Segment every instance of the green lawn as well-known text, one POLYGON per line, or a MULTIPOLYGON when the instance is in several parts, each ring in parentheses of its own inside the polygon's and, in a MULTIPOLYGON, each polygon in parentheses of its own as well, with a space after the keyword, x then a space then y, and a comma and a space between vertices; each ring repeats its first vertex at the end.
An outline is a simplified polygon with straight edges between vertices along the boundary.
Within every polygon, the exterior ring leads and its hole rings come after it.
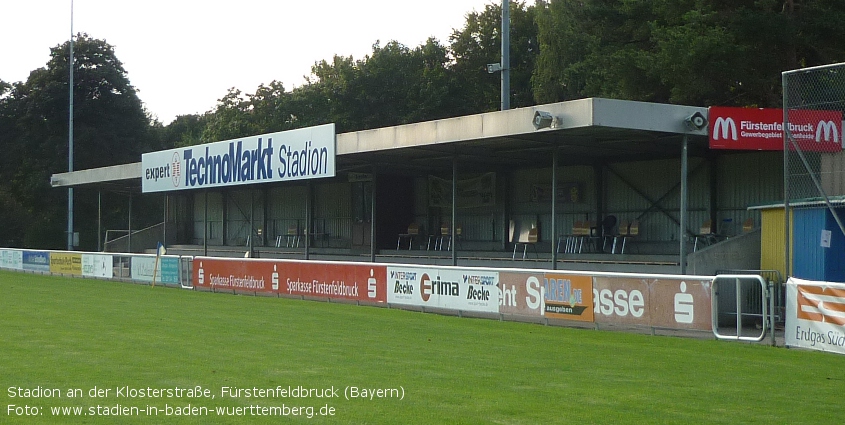
POLYGON ((845 357, 832 354, 773 348, 769 346, 652 336, 451 317, 389 309, 305 301, 206 293, 112 282, 55 277, 0 271, 0 423, 362 423, 477 423, 481 424, 602 423, 841 423, 843 416, 842 394, 845 387, 845 357), (336 388, 338 398, 227 397, 222 388, 288 388, 336 388), (139 389, 207 388, 214 398, 165 397, 141 398, 115 394, 119 387, 139 389), (96 410, 98 406, 114 410, 139 408, 135 416, 55 416, 50 409, 65 406, 96 410), (345 399, 346 387, 399 389, 405 398, 345 399), (257 416, 261 408, 313 406, 315 416, 257 416), (210 408, 208 416, 165 416, 165 406, 181 408, 210 408), (61 398, 27 398, 24 390, 39 387, 61 389, 61 398), (237 416, 216 415, 216 408, 247 408, 237 416), (27 405, 41 408, 37 417, 16 416, 27 405), (110 390, 106 398, 89 397, 90 389, 110 390), (327 405, 334 409, 334 416, 319 417, 319 409, 327 405), (163 409, 158 416, 146 416, 147 405, 163 409), (67 398, 67 389, 81 389, 83 397, 67 398))

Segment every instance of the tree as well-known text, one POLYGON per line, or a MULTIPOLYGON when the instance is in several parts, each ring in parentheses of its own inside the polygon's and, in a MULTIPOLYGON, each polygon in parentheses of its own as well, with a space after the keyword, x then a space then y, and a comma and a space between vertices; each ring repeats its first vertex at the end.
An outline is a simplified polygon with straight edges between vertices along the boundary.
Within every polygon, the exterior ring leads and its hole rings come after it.
POLYGON ((328 107, 328 121, 337 123, 338 131, 350 131, 409 123, 449 116, 448 100, 451 92, 450 79, 446 69, 448 61, 447 50, 434 39, 428 39, 424 45, 411 49, 395 41, 388 42, 384 47, 375 42, 372 54, 358 60, 348 57, 335 56, 331 63, 324 60, 317 63, 312 67, 312 74, 307 85, 296 89, 312 94, 320 93, 328 107))
POLYGON ((844 60, 845 54, 835 24, 845 18, 845 3, 829 0, 741 0, 737 1, 671 0, 638 1, 634 0, 553 0, 540 12, 538 20, 541 52, 534 76, 535 99, 539 102, 550 102, 591 96, 602 96, 624 99, 701 105, 780 106, 780 73, 786 70, 844 60))
POLYGON ((162 141, 164 150, 174 147, 181 147, 190 146, 202 143, 202 134, 207 125, 209 114, 199 115, 195 114, 177 116, 169 125, 163 127, 156 123, 155 128, 159 134, 158 139, 162 141))
MULTIPOLYGON (((68 107, 69 41, 53 48, 46 67, 33 70, 26 82, 12 84, 1 97, 0 132, 6 138, 3 142, 16 156, 2 168, 10 183, 7 190, 9 202, 25 210, 29 223, 21 242, 23 246, 60 247, 65 243, 66 198, 50 187, 50 175, 68 170, 68 107)), ((151 122, 112 47, 104 41, 91 38, 86 34, 78 34, 74 49, 74 169, 84 169, 139 161, 141 153, 158 147, 157 140, 151 132, 151 122)), ((96 201, 81 197, 76 203, 77 217, 96 217, 96 201)), ((91 231, 95 225, 92 220, 79 220, 80 228, 91 231)), ((90 248, 97 241, 93 238, 85 238, 90 248)))
MULTIPOLYGON (((487 74, 487 64, 501 62, 501 5, 488 4, 482 12, 472 12, 467 14, 464 27, 453 32, 450 38, 450 52, 454 60, 451 70, 460 100, 458 108, 454 111, 453 116, 492 111, 500 108, 500 74, 487 74)), ((542 7, 543 3, 539 2, 534 6, 526 7, 524 2, 510 2, 510 26, 511 106, 516 107, 530 106, 534 103, 531 80, 536 60, 539 54, 538 31, 535 17, 538 5, 542 7)))

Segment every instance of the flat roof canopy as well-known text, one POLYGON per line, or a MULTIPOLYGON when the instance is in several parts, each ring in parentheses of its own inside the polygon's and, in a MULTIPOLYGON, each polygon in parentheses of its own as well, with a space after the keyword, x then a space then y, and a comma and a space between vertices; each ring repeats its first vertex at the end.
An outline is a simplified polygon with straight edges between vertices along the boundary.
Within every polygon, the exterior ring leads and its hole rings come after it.
MULTIPOLYGON (((689 130, 684 120, 697 112, 707 116, 707 108, 596 98, 584 99, 390 127, 337 134, 337 152, 338 172, 350 171, 369 172, 374 169, 396 173, 414 173, 451 170, 454 157, 463 171, 486 171, 551 165, 550 153, 557 148, 561 165, 590 164, 597 162, 615 162, 680 157, 683 135, 698 136, 689 138, 690 153, 696 155, 707 151, 707 129, 689 130), (533 122, 536 112, 547 113, 551 119, 547 128, 535 129, 533 122)), ((140 162, 109 167, 55 174, 51 178, 52 187, 86 186, 107 189, 140 190, 141 166, 140 162)))

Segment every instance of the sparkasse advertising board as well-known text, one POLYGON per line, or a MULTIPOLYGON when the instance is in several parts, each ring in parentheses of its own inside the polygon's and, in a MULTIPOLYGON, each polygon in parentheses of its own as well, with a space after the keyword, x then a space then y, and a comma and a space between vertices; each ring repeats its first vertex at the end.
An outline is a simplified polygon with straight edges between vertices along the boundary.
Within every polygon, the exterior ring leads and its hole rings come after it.
POLYGON ((670 329, 690 329, 708 331, 712 330, 711 315, 711 281, 696 279, 668 279, 609 277, 595 277, 593 290, 595 319, 596 323, 607 324, 649 326, 670 329))
MULTIPOLYGON (((709 107, 709 145, 711 149, 756 150, 782 151, 784 147, 783 109, 765 108, 709 107)), ((842 150, 842 112, 823 110, 790 110, 789 115, 789 133, 803 151, 827 152, 838 152, 842 150)))
POLYGON ((384 303, 387 298, 385 289, 386 269, 383 265, 285 260, 250 260, 204 257, 195 257, 193 261, 193 282, 196 287, 216 291, 246 292, 296 296, 325 299, 339 299, 377 303, 384 303))
POLYGON ((142 193, 221 187, 228 187, 240 185, 309 179, 335 176, 336 136, 334 123, 318 126, 260 135, 194 146, 142 154, 142 193))

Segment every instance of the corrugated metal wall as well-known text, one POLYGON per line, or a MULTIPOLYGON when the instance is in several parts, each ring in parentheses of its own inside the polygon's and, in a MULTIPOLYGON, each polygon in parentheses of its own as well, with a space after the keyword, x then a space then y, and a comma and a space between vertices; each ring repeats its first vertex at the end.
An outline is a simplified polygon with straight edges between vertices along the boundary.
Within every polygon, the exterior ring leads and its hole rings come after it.
POLYGON ((193 200, 193 212, 194 216, 193 225, 193 243, 202 244, 204 236, 204 230, 203 226, 206 208, 206 193, 208 201, 208 244, 213 245, 223 245, 223 194, 220 192, 207 192, 205 193, 194 193, 193 200))
MULTIPOLYGON (((680 207, 680 159, 611 164, 606 169, 606 195, 605 202, 607 214, 616 216, 619 221, 625 220, 629 221, 638 220, 640 224, 640 239, 648 241, 674 241, 679 239, 680 207)), ((702 158, 689 158, 688 188, 688 231, 697 234, 701 224, 710 217, 710 166, 702 158)))
POLYGON ((274 186, 268 190, 267 217, 268 237, 272 242, 279 236, 287 234, 289 228, 293 226, 297 233, 301 233, 304 226, 304 222, 306 213, 306 205, 305 201, 307 191, 304 185, 299 184, 297 185, 290 185, 274 186))
POLYGON ((595 196, 595 187, 594 168, 590 166, 567 166, 558 168, 557 176, 558 184, 562 185, 577 184, 580 190, 577 202, 559 201, 556 210, 556 229, 551 229, 551 205, 549 200, 542 200, 532 199, 532 190, 534 186, 538 186, 551 189, 552 167, 537 169, 515 171, 508 183, 509 203, 511 210, 510 219, 520 223, 537 223, 540 230, 539 236, 541 241, 549 241, 554 243, 559 235, 571 233, 575 221, 595 220, 594 213, 596 203, 595 196))
MULTIPOLYGON (((800 278, 812 280, 838 282, 845 282, 845 238, 834 219, 832 213, 824 206, 811 208, 797 208, 793 210, 794 217, 793 226, 794 246, 793 257, 793 275, 800 278)), ((844 209, 837 209, 837 213, 841 215, 845 213, 844 209)))
POLYGON ((820 246, 820 240, 821 230, 825 228, 825 214, 827 210, 822 208, 793 209, 794 220, 793 225, 793 244, 794 248, 792 259, 794 276, 805 279, 825 281, 825 268, 826 254, 825 249, 820 246))
MULTIPOLYGON (((226 191, 226 245, 244 246, 247 245, 247 238, 251 235, 257 235, 257 229, 263 226, 264 214, 264 209, 263 192, 259 189, 241 189, 226 191)), ((264 241, 254 240, 253 245, 260 246, 264 241)))
POLYGON ((752 219, 755 227, 759 227, 761 222, 760 210, 748 210, 748 207, 778 203, 783 202, 783 152, 756 152, 750 153, 724 155, 720 156, 718 162, 718 217, 720 228, 720 233, 729 235, 742 233, 742 225, 745 220, 752 219))
POLYGON ((345 241, 343 243, 351 243, 352 233, 352 206, 351 202, 352 196, 350 183, 345 182, 333 182, 313 185, 314 197, 314 209, 313 216, 315 233, 325 233, 328 238, 345 241))
MULTIPOLYGON (((457 211, 457 225, 460 229, 462 241, 494 241, 500 238, 501 206, 504 201, 502 197, 502 187, 501 180, 497 177, 496 182, 497 190, 495 194, 497 204, 492 206, 468 207, 459 207, 457 211)), ((447 226, 451 221, 451 207, 429 207, 428 176, 416 177, 413 182, 414 190, 414 218, 416 223, 420 225, 420 233, 426 235, 439 235, 442 226, 447 226)), ((459 179, 476 177, 476 175, 467 176, 459 175, 459 179)))
POLYGON ((779 270, 782 276, 786 276, 785 259, 785 255, 784 248, 785 244, 784 227, 784 211, 782 207, 780 208, 765 209, 761 211, 761 269, 766 270, 779 270))

